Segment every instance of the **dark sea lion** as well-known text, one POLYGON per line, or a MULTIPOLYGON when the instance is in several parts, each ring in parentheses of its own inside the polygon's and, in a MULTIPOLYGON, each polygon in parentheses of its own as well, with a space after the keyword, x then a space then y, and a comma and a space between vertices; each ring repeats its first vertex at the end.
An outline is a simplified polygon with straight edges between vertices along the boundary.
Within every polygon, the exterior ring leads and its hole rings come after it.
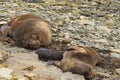
POLYGON ((38 54, 39 59, 43 61, 56 60, 58 61, 62 59, 63 57, 63 51, 51 51, 50 49, 44 48, 40 48, 36 50, 36 54, 38 54))

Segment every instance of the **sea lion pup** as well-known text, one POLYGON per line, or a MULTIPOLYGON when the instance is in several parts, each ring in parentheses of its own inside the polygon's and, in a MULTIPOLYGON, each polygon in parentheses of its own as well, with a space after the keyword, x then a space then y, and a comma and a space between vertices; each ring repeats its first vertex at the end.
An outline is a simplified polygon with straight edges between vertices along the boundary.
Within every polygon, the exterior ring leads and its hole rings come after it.
POLYGON ((63 59, 60 61, 54 61, 53 64, 57 66, 61 69, 63 70, 63 72, 69 71, 76 74, 80 74, 84 75, 84 76, 87 80, 91 80, 94 76, 95 75, 94 71, 93 67, 94 68, 96 64, 100 61, 100 57, 97 52, 93 49, 89 47, 85 47, 76 45, 77 46, 72 46, 67 49, 68 50, 64 52, 63 55, 63 59))
POLYGON ((61 51, 53 51, 49 49, 45 48, 40 48, 36 50, 36 54, 38 54, 39 61, 40 60, 44 61, 55 60, 60 61, 63 57, 63 53, 65 52, 61 51))
POLYGON ((12 37, 16 42, 17 45, 23 47, 31 49, 35 49, 40 47, 41 46, 47 46, 51 43, 52 33, 51 26, 49 22, 43 19, 38 16, 31 14, 23 14, 25 15, 21 15, 14 18, 9 22, 8 23, 7 25, 2 27, 1 30, 4 35, 12 37))

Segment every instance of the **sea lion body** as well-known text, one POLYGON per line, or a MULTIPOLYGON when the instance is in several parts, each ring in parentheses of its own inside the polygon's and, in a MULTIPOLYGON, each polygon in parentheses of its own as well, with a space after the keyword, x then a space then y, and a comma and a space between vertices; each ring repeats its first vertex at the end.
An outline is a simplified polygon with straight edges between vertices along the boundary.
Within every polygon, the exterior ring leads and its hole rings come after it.
POLYGON ((51 43, 52 35, 51 26, 49 22, 43 19, 38 16, 31 14, 27 14, 23 15, 16 17, 9 22, 8 23, 8 27, 3 31, 3 35, 4 34, 11 37, 16 41, 17 45, 23 47, 33 49, 39 48, 41 46, 47 46, 51 43))
POLYGON ((77 46, 79 45, 75 46, 72 46, 68 48, 68 49, 64 54, 65 58, 70 58, 68 59, 73 58, 74 58, 84 62, 91 65, 92 67, 96 67, 94 66, 101 60, 99 55, 93 48, 82 46, 77 46))
POLYGON ((64 72, 69 71, 76 74, 80 74, 84 75, 87 80, 90 80, 95 75, 94 72, 93 68, 94 68, 96 64, 100 61, 100 57, 97 52, 93 49, 88 47, 78 46, 72 46, 68 48, 68 50, 63 53, 63 59, 60 61, 54 61, 54 62, 53 64, 57 66, 64 71, 64 72))

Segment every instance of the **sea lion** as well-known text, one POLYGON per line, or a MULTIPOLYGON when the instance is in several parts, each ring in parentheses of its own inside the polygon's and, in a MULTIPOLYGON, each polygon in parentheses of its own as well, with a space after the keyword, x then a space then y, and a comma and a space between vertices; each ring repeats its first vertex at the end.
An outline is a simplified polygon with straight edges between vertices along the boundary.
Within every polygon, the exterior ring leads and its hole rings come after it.
POLYGON ((54 61, 53 64, 55 65, 64 71, 64 72, 69 71, 76 74, 80 74, 84 75, 84 77, 88 80, 90 80, 94 77, 95 73, 93 68, 94 68, 96 64, 100 61, 100 57, 97 52, 93 49, 89 47, 85 47, 77 45, 76 46, 72 46, 67 49, 68 50, 64 52, 63 55, 63 59, 60 61, 54 61))
POLYGON ((63 57, 63 55, 64 51, 57 51, 59 50, 53 51, 52 50, 45 48, 40 48, 36 50, 36 54, 38 54, 39 61, 40 60, 44 61, 55 60, 60 61, 63 57))
POLYGON ((25 15, 21 15, 14 18, 9 22, 8 23, 7 25, 3 26, 2 25, 1 31, 4 35, 9 36, 13 38, 13 40, 15 40, 17 45, 23 47, 31 49, 35 49, 40 47, 41 46, 48 46, 51 42, 52 37, 52 33, 51 26, 49 22, 45 20, 40 17, 33 14, 23 14, 25 15))

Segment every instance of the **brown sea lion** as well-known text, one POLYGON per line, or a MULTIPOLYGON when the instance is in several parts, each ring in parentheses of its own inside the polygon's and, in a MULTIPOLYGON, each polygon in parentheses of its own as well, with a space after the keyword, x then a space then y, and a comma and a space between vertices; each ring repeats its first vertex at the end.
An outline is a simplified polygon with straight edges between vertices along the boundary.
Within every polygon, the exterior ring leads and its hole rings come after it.
POLYGON ((14 18, 6 25, 1 28, 1 31, 4 35, 12 37, 16 42, 18 46, 24 47, 26 48, 35 49, 40 47, 41 46, 48 46, 51 42, 52 35, 51 26, 49 22, 43 19, 38 16, 31 14, 23 14, 25 15, 21 15, 14 18))
POLYGON ((64 71, 64 72, 69 71, 76 74, 80 74, 84 75, 84 76, 87 80, 91 80, 94 76, 95 75, 94 71, 93 67, 94 68, 96 64, 100 61, 100 57, 97 52, 93 49, 89 47, 78 46, 78 45, 76 46, 72 46, 68 48, 68 50, 63 53, 63 59, 60 61, 54 61, 53 64, 57 66, 64 71))

